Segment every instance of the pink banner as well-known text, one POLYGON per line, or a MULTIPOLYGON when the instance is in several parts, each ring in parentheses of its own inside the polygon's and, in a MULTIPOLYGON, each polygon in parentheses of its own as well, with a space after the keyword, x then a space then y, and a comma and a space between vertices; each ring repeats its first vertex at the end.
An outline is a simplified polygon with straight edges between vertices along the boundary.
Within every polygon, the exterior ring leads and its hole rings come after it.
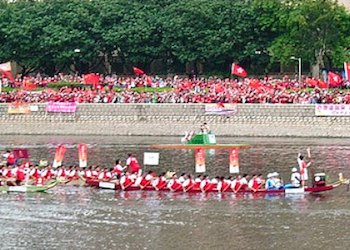
POLYGON ((49 102, 46 107, 46 112, 57 112, 68 113, 72 113, 76 112, 77 106, 78 105, 74 102, 49 102))

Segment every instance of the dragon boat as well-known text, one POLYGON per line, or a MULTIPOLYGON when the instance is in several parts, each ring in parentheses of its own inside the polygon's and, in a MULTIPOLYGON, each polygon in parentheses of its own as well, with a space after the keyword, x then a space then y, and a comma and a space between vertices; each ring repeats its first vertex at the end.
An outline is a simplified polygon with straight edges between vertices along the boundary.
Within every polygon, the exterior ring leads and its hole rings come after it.
MULTIPOLYGON (((322 179, 320 180, 311 187, 287 188, 278 189, 274 190, 261 189, 255 190, 247 189, 243 189, 235 191, 230 188, 224 191, 220 191, 215 188, 212 188, 205 191, 205 193, 247 193, 270 194, 300 194, 315 193, 319 193, 332 190, 344 184, 349 185, 349 180, 344 179, 340 173, 339 179, 336 183, 326 185, 325 181, 322 179)), ((123 189, 117 182, 110 181, 108 182, 104 181, 92 180, 86 180, 86 184, 97 188, 106 189, 118 190, 123 191, 147 191, 170 192, 197 193, 203 193, 202 189, 196 188, 192 188, 187 191, 185 191, 181 188, 177 190, 171 190, 167 187, 157 190, 152 186, 147 186, 143 188, 136 186, 132 185, 127 187, 123 189)), ((318 174, 317 177, 321 177, 318 174)))
POLYGON ((11 186, 4 185, 6 186, 0 186, 0 192, 12 192, 27 193, 44 192, 50 189, 51 189, 60 183, 59 181, 55 180, 43 186, 29 185, 11 186))

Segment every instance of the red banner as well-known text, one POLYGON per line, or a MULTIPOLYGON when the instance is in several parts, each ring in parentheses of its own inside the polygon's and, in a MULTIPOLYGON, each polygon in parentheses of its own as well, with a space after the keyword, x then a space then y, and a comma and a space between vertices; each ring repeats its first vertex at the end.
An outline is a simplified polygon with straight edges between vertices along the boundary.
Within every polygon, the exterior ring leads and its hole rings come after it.
POLYGON ((195 172, 198 173, 204 173, 206 171, 205 164, 205 150, 201 148, 197 148, 195 151, 195 172))
POLYGON ((14 149, 13 152, 15 159, 28 159, 29 157, 28 150, 26 149, 14 149))
POLYGON ((78 145, 79 161, 79 166, 83 168, 86 167, 87 167, 87 145, 85 144, 80 144, 78 145))
POLYGON ((55 158, 53 163, 53 167, 56 168, 57 168, 57 167, 62 165, 62 162, 64 158, 64 155, 66 151, 66 147, 63 145, 59 145, 56 150, 55 158))
POLYGON ((237 148, 232 148, 234 149, 230 149, 229 154, 229 172, 232 174, 239 173, 239 152, 237 148))

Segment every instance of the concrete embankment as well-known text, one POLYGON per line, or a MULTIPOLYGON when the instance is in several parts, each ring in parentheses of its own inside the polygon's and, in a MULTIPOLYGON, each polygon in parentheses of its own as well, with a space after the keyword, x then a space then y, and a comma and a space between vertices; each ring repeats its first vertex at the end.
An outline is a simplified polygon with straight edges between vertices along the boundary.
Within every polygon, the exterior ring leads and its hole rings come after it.
POLYGON ((315 115, 315 105, 309 105, 238 104, 236 113, 230 116, 206 115, 204 104, 79 104, 76 113, 49 113, 45 111, 46 104, 32 104, 38 107, 38 111, 33 111, 29 114, 8 114, 8 104, 0 104, 0 134, 61 135, 139 135, 178 136, 184 134, 184 131, 198 130, 201 123, 207 122, 215 133, 219 136, 282 136, 305 137, 350 137, 350 117, 345 116, 337 117, 320 117, 315 115))

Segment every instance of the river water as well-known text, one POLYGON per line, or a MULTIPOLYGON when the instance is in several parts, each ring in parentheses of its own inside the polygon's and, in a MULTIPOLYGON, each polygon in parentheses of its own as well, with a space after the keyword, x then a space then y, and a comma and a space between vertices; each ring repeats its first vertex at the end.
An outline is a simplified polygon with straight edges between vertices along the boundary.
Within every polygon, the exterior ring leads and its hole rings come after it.
MULTIPOLYGON (((117 192, 84 187, 58 186, 46 193, 22 194, 0 194, 0 249, 283 249, 350 249, 350 195, 345 186, 320 195, 293 195, 289 196, 271 195, 260 196, 225 194, 183 194, 148 192, 117 192)), ((77 143, 88 143, 88 162, 92 165, 112 166, 116 158, 125 160, 127 153, 132 152, 142 162, 143 152, 160 152, 160 165, 152 168, 158 171, 169 170, 194 173, 194 152, 189 150, 150 150, 149 145, 159 143, 177 143, 178 138, 150 137, 109 137, 1 136, 0 150, 21 147, 28 148, 33 162, 37 162, 41 159, 53 160, 56 145, 64 142, 67 146, 65 165, 77 164, 77 143)), ((278 171, 284 179, 288 180, 291 168, 296 165, 296 157, 299 151, 306 154, 306 148, 311 147, 312 165, 316 172, 326 172, 330 181, 335 181, 339 172, 350 177, 350 140, 342 139, 244 138, 216 138, 221 143, 249 143, 252 147, 240 151, 240 168, 242 173, 278 171)), ((207 151, 207 174, 212 175, 228 175, 228 154, 225 150, 207 151)), ((152 169, 149 165, 144 170, 152 169)))

